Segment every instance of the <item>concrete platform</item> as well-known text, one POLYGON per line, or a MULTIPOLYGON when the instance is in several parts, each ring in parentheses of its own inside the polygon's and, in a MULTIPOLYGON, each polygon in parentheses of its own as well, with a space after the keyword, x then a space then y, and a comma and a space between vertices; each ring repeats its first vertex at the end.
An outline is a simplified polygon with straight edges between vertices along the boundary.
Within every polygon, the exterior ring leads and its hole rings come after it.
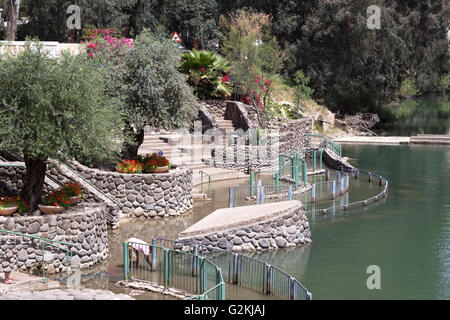
POLYGON ((11 272, 11 278, 17 283, 13 284, 4 284, 4 276, 5 275, 1 274, 0 281, 0 296, 13 293, 29 292, 46 290, 51 289, 59 288, 62 286, 59 282, 47 279, 47 282, 43 283, 42 281, 42 277, 35 276, 20 272, 11 272))
POLYGON ((290 210, 302 207, 302 202, 295 200, 258 205, 254 205, 242 207, 218 209, 198 222, 181 232, 178 237, 179 239, 195 237, 197 236, 226 231, 232 229, 241 228, 257 224, 283 216, 290 210))
MULTIPOLYGON (((248 175, 243 173, 236 170, 225 169, 212 167, 209 167, 200 169, 197 170, 193 169, 193 186, 201 185, 201 177, 200 170, 211 176, 211 182, 222 181, 249 177, 248 175)), ((208 183, 208 176, 204 175, 203 179, 204 179, 203 183, 208 183)))
POLYGON ((395 145, 410 144, 411 137, 395 136, 346 136, 342 137, 333 138, 334 142, 342 144, 369 144, 390 145, 395 145))

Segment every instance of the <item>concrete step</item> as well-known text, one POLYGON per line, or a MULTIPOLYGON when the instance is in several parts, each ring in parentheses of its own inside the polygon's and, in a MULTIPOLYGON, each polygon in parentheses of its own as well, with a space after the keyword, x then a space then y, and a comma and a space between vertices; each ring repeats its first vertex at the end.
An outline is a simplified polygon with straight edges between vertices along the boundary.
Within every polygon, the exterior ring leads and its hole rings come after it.
POLYGON ((418 135, 411 137, 414 138, 425 138, 434 139, 434 138, 438 139, 442 138, 443 139, 450 139, 450 135, 439 135, 423 134, 416 134, 418 135))
POLYGON ((445 145, 450 144, 450 139, 446 140, 440 139, 442 140, 434 139, 412 139, 411 137, 410 143, 413 144, 441 144, 445 145))

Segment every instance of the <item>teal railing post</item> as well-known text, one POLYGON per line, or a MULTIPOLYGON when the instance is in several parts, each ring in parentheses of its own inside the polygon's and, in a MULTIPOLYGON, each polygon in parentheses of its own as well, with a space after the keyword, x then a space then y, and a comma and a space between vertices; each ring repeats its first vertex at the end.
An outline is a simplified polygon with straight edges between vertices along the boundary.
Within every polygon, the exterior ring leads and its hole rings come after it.
POLYGON ((292 200, 292 186, 289 186, 288 189, 288 199, 289 201, 292 200))
POLYGON ((167 288, 169 287, 169 249, 164 249, 164 287, 167 288))
POLYGON ((204 257, 200 257, 199 259, 200 269, 200 294, 202 294, 205 292, 207 276, 206 269, 204 265, 204 257))
POLYGON ((280 175, 282 175, 282 168, 283 164, 282 157, 284 156, 280 155, 279 156, 279 166, 278 170, 280 175))
POLYGON ((324 150, 320 149, 319 158, 320 156, 319 163, 319 168, 321 171, 322 167, 322 155, 323 151, 324 150))
POLYGON ((194 251, 193 254, 194 254, 193 258, 192 271, 192 276, 196 276, 197 275, 198 261, 198 257, 199 247, 196 243, 193 247, 194 251))
POLYGON ((226 291, 225 282, 222 281, 220 286, 221 290, 221 299, 219 300, 226 300, 226 291))
POLYGON ((306 186, 307 182, 307 166, 306 161, 303 161, 302 169, 303 169, 302 175, 303 177, 303 181, 306 186))
POLYGON ((254 189, 254 171, 250 171, 250 197, 253 197, 254 189))
POLYGON ((229 187, 229 208, 232 208, 233 206, 233 188, 231 187, 229 187))
POLYGON ((42 250, 42 263, 43 275, 43 279, 41 281, 42 283, 46 283, 47 281, 47 280, 45 276, 45 266, 44 249, 44 242, 40 241, 40 243, 42 250))
POLYGON ((268 264, 266 264, 266 294, 270 294, 272 291, 272 277, 273 275, 272 266, 268 264))
MULTIPOLYGON (((221 270, 222 269, 218 268, 216 270, 216 282, 217 284, 222 283, 222 279, 221 270)), ((220 284, 216 289, 216 295, 218 299, 219 300, 223 300, 222 297, 222 289, 220 284)))
POLYGON ((237 284, 239 279, 238 278, 238 271, 239 255, 237 253, 233 253, 233 271, 232 282, 233 284, 237 284))
POLYGON ((156 245, 157 247, 157 240, 158 239, 154 238, 152 240, 152 247, 151 266, 151 271, 152 271, 156 270, 156 266, 155 266, 157 258, 156 245))
POLYGON ((289 289, 290 293, 290 300, 295 300, 296 294, 296 292, 295 279, 291 277, 289 283, 290 291, 289 289))
POLYGON ((291 157, 291 178, 294 179, 295 179, 295 157, 291 157))
POLYGON ((314 150, 313 153, 313 170, 315 173, 316 169, 316 150, 314 150))
POLYGON ((128 247, 128 243, 129 242, 125 241, 123 243, 123 251, 124 271, 124 281, 128 281, 129 277, 129 256, 128 247))

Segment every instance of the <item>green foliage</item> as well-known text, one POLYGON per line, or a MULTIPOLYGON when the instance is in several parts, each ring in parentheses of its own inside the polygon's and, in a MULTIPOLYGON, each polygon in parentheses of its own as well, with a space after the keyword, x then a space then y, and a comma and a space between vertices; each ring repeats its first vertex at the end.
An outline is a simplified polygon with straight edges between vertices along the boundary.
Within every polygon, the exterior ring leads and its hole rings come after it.
POLYGON ((399 94, 403 97, 407 97, 414 96, 420 94, 420 92, 417 87, 414 83, 410 78, 406 78, 402 83, 399 90, 399 94))
POLYGON ((294 119, 300 119, 304 117, 303 114, 298 107, 299 106, 294 106, 293 104, 285 102, 280 102, 282 103, 274 103, 271 107, 271 111, 277 116, 283 118, 294 119))
POLYGON ((31 158, 44 160, 48 158, 65 159, 66 157, 89 158, 95 155, 99 158, 110 158, 116 155, 110 146, 115 138, 120 137, 120 130, 122 126, 121 115, 115 107, 117 99, 105 95, 105 91, 108 86, 104 72, 96 68, 91 62, 80 56, 65 55, 57 60, 50 58, 39 43, 33 43, 35 49, 31 49, 31 43, 27 42, 25 51, 16 56, 4 56, 0 61, 0 149, 21 153, 31 158))
POLYGON ((67 29, 66 23, 68 18, 67 9, 70 5, 78 5, 81 10, 81 19, 82 27, 89 25, 94 25, 100 28, 114 28, 121 30, 128 22, 130 17, 126 9, 131 8, 136 2, 136 0, 75 0, 33 0, 28 3, 25 12, 30 19, 29 23, 18 27, 18 40, 22 40, 27 36, 37 37, 43 41, 75 42, 79 42, 81 38, 81 30, 75 32, 67 29))
POLYGON ((126 107, 124 111, 128 120, 133 123, 137 131, 142 130, 145 125, 167 129, 185 127, 190 123, 195 111, 196 100, 182 73, 178 70, 180 58, 180 52, 170 40, 160 40, 146 29, 136 39, 133 47, 127 59, 127 72, 124 80, 125 85, 126 107))
MULTIPOLYGON (((441 87, 444 92, 449 90, 450 88, 450 71, 446 72, 448 73, 442 75, 438 82, 438 85, 441 87)), ((450 59, 448 59, 448 67, 450 70, 450 59)))
POLYGON ((254 85, 254 77, 266 74, 266 77, 271 74, 275 74, 281 69, 283 57, 275 38, 271 33, 271 17, 265 14, 252 11, 239 10, 227 16, 221 16, 220 25, 222 29, 223 36, 222 43, 223 41, 222 51, 225 56, 232 64, 232 70, 233 77, 240 85, 241 91, 245 93, 254 85))
POLYGON ((309 78, 307 78, 301 70, 297 70, 295 74, 293 81, 295 85, 295 101, 297 106, 300 105, 300 101, 306 99, 312 99, 312 97, 314 90, 308 86, 309 82, 309 78))
POLYGON ((224 98, 231 95, 231 88, 228 74, 231 69, 227 60, 212 51, 200 51, 194 50, 191 52, 185 53, 182 57, 182 62, 180 68, 182 72, 188 75, 188 82, 195 90, 195 92, 200 99, 211 99, 224 98))

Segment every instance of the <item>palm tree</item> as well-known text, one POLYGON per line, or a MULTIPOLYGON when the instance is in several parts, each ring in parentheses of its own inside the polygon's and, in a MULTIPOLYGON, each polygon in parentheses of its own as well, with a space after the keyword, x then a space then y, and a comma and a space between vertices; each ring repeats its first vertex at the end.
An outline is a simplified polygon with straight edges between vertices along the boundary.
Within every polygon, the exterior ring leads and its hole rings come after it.
POLYGON ((182 56, 182 62, 180 68, 181 72, 185 73, 188 77, 189 84, 194 87, 197 95, 200 99, 223 98, 231 95, 231 87, 229 81, 230 64, 226 59, 212 51, 201 51, 193 50, 193 51, 186 53, 182 56))

